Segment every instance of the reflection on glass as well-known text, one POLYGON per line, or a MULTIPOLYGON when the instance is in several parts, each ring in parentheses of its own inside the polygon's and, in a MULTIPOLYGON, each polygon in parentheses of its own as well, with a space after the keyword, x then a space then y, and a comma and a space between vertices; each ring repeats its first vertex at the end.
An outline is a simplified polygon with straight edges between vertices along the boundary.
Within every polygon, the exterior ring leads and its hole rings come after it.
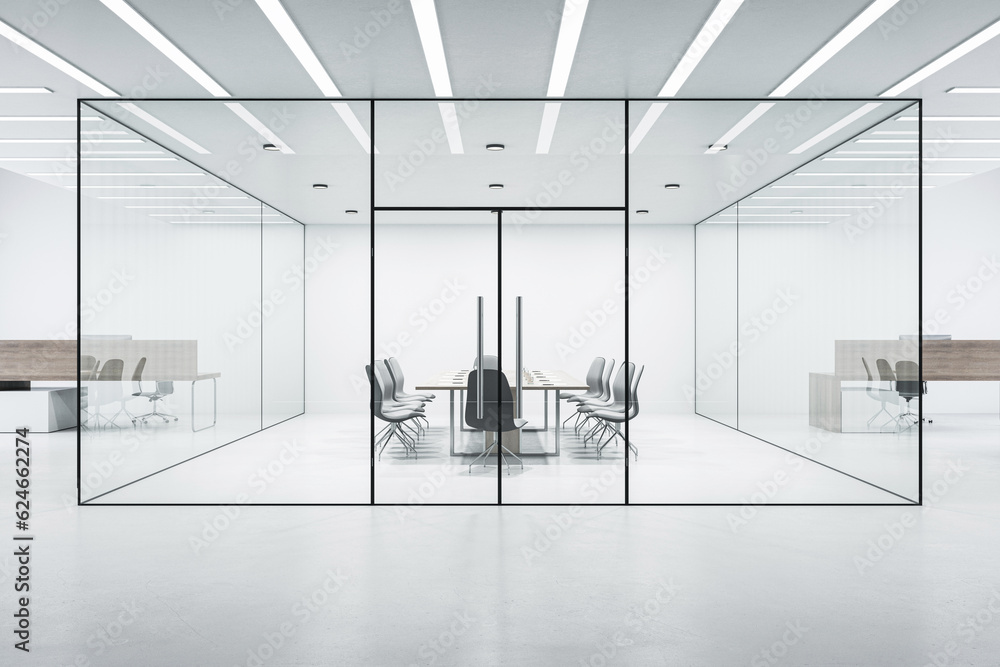
POLYGON ((867 142, 875 132, 898 129, 897 117, 917 113, 916 106, 899 112, 827 152, 752 197, 739 202, 739 312, 741 353, 739 367, 739 429, 855 476, 869 483, 856 497, 881 497, 885 503, 918 498, 918 419, 905 414, 915 396, 905 396, 907 384, 897 375, 919 361, 917 344, 919 268, 918 264, 919 168, 917 138, 882 151, 867 142))
POLYGON ((693 392, 696 413, 732 427, 737 428, 737 359, 739 351, 737 345, 737 256, 738 230, 735 215, 737 209, 735 205, 695 226, 696 277, 696 359, 693 392))
POLYGON ((261 269, 262 273, 261 329, 262 351, 262 427, 268 427, 304 412, 304 304, 305 278, 303 262, 304 227, 284 214, 264 204, 261 217, 262 251, 261 269))
MULTIPOLYGON (((302 411, 302 293, 281 292, 280 279, 291 263, 302 263, 302 225, 270 209, 262 212, 262 202, 206 172, 174 152, 132 131, 136 115, 112 104, 104 114, 84 104, 84 114, 102 118, 88 127, 138 139, 156 160, 135 159, 123 151, 112 159, 81 160, 81 286, 86 306, 81 310, 80 355, 87 398, 81 446, 81 499, 101 503, 156 502, 232 502, 234 481, 217 472, 218 488, 196 487, 206 497, 193 497, 194 487, 177 482, 177 466, 302 411), (291 351, 296 356, 278 360, 279 351, 291 351), (266 364, 262 339, 266 334, 269 347, 266 364), (157 475, 169 469, 172 483, 157 475)), ((240 470, 235 489, 247 480, 240 470)))
POLYGON ((376 213, 375 367, 373 371, 381 412, 376 420, 376 502, 411 504, 440 503, 497 503, 497 470, 494 459, 470 469, 471 461, 488 445, 486 432, 470 430, 466 422, 468 378, 478 352, 478 296, 484 299, 483 348, 486 354, 497 355, 497 217, 487 211, 431 212, 392 211, 376 213))
POLYGON ((522 372, 521 416, 527 421, 514 442, 524 460, 525 471, 502 477, 504 503, 624 503, 625 493, 624 393, 612 385, 610 395, 591 395, 586 403, 566 398, 588 392, 588 376, 613 385, 625 362, 624 214, 620 211, 542 211, 529 223, 506 211, 502 218, 502 364, 511 371, 510 384, 515 385, 517 372, 522 372), (521 299, 521 336, 517 337, 517 298, 521 299), (517 367, 518 342, 523 366, 517 367))

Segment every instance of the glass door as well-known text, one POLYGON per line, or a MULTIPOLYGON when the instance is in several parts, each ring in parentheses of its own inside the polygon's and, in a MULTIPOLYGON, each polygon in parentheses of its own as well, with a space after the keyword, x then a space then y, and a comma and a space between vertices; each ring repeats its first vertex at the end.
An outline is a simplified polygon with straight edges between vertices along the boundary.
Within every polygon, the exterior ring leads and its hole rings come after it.
POLYGON ((501 346, 505 368, 510 368, 518 415, 525 423, 517 431, 516 451, 524 466, 512 465, 510 474, 502 474, 502 499, 511 504, 621 504, 625 502, 626 473, 626 413, 624 409, 626 378, 636 378, 625 358, 625 315, 627 292, 624 210, 565 209, 507 210, 501 216, 501 346), (582 402, 579 397, 591 389, 587 377, 599 392, 582 402))
POLYGON ((500 499, 494 457, 472 464, 492 442, 491 437, 476 427, 476 406, 470 403, 469 382, 481 354, 487 358, 486 368, 494 367, 499 354, 497 214, 485 209, 376 210, 374 229, 375 269, 375 340, 373 377, 376 387, 373 445, 376 503, 410 506, 430 504, 496 504, 500 499))

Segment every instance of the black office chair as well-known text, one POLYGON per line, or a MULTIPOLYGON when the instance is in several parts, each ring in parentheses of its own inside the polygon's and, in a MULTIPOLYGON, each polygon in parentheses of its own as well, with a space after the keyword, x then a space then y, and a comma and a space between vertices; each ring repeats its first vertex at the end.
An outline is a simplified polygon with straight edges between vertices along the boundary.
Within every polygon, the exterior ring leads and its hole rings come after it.
POLYGON ((526 424, 527 420, 514 418, 514 401, 508 380, 501 371, 484 367, 483 371, 475 370, 469 374, 467 389, 468 397, 465 414, 465 422, 474 429, 489 432, 494 432, 495 436, 493 444, 473 460, 469 467, 470 475, 473 465, 481 458, 488 457, 495 449, 510 475, 510 467, 506 459, 504 452, 517 460, 523 470, 523 461, 501 444, 501 433, 518 430, 526 424), (478 375, 483 372, 483 418, 477 417, 478 387, 478 375))
POLYGON ((906 403, 906 408, 897 419, 898 423, 908 422, 907 429, 919 422, 918 416, 910 411, 910 403, 912 399, 919 398, 921 394, 927 394, 926 383, 921 383, 919 379, 919 366, 915 361, 901 360, 896 363, 895 373, 896 377, 896 390, 906 403))

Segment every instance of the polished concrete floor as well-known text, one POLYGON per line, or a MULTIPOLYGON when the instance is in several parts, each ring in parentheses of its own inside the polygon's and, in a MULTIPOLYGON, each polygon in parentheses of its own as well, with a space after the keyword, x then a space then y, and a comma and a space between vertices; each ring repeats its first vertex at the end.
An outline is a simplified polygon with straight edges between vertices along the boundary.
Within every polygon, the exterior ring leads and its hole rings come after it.
MULTIPOLYGON (((250 507, 76 507, 74 438, 68 433, 32 436, 31 654, 13 650, 14 581, 18 576, 12 547, 0 557, 0 630, 7 639, 1 664, 152 666, 494 665, 997 665, 1000 654, 1000 423, 996 416, 941 415, 925 430, 924 507, 560 507, 250 507)), ((13 436, 6 435, 8 455, 0 458, 0 478, 9 490, 0 516, 14 533, 13 436)))

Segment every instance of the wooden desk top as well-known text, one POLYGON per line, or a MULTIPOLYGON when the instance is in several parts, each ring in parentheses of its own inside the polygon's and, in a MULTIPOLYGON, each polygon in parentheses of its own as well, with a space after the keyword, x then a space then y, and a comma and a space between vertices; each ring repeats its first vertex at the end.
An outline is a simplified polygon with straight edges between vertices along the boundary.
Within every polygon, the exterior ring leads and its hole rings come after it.
POLYGON ((75 381, 77 377, 78 354, 76 340, 2 340, 0 344, 0 381, 75 381))
MULTIPOLYGON (((531 390, 585 390, 589 388, 586 384, 559 370, 528 371, 531 375, 531 381, 523 384, 522 389, 526 391, 531 390)), ((468 384, 468 376, 471 369, 461 369, 463 370, 445 371, 431 378, 426 382, 414 387, 418 391, 464 390, 468 384)), ((504 373, 511 382, 511 389, 515 388, 515 382, 510 380, 515 377, 514 372, 505 370, 504 373)))
POLYGON ((867 359, 872 373, 877 377, 876 359, 884 357, 894 369, 897 361, 904 359, 916 361, 922 350, 922 360, 923 381, 1000 381, 1000 340, 923 340, 921 347, 916 340, 835 340, 835 375, 841 379, 854 380, 867 380, 861 358, 867 359))

